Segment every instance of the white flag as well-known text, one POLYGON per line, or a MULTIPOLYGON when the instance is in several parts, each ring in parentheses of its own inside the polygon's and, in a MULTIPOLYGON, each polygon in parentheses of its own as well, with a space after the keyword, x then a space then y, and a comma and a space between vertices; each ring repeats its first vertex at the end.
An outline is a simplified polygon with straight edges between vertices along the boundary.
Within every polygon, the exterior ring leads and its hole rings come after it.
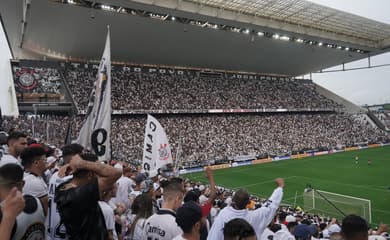
POLYGON ((158 171, 162 166, 173 163, 170 145, 169 144, 168 139, 164 130, 160 123, 152 116, 148 114, 147 118, 147 122, 145 130, 144 146, 143 153, 143 163, 142 165, 145 172, 158 171))
POLYGON ((111 137, 111 66, 110 43, 110 33, 108 29, 104 52, 100 62, 96 80, 94 84, 94 87, 91 93, 88 105, 85 122, 81 129, 77 142, 86 148, 93 151, 98 156, 99 160, 110 160, 111 156, 110 135, 111 137))

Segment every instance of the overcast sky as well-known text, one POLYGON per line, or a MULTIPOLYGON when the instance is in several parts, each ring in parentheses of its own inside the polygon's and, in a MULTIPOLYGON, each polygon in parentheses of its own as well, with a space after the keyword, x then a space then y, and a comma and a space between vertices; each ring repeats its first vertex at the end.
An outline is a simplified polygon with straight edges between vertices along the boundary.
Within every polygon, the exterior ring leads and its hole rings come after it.
MULTIPOLYGON (((358 105, 368 104, 371 105, 373 104, 390 103, 390 66, 385 67, 343 72, 330 73, 313 74, 312 78, 317 83, 358 105)), ((308 0, 316 3, 355 14, 385 23, 390 24, 390 0, 308 0)), ((390 64, 390 53, 387 53, 371 58, 371 65, 390 64)), ((346 67, 367 66, 367 59, 366 59, 345 65, 346 67)), ((340 69, 340 66, 334 68, 340 69)))

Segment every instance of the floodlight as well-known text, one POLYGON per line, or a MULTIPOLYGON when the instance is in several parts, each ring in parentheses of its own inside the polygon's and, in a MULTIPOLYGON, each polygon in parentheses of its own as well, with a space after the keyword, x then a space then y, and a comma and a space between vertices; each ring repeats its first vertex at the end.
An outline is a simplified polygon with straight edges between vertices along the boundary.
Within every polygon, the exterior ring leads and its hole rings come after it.
POLYGON ((281 39, 279 40, 288 41, 291 39, 287 36, 283 36, 279 38, 281 39))

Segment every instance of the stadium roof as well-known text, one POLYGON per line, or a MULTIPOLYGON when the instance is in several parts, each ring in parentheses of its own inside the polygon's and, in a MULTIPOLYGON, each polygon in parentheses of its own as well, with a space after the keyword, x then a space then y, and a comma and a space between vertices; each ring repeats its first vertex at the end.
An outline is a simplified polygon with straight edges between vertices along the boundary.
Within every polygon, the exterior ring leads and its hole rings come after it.
POLYGON ((0 2, 0 11, 15 57, 22 58, 41 58, 46 55, 50 58, 69 59, 98 60, 102 53, 107 25, 111 25, 112 59, 121 62, 125 62, 206 68, 265 73, 271 73, 294 76, 316 71, 337 65, 373 56, 390 50, 390 25, 301 0, 265 0, 261 1, 227 0, 132 0, 7 0, 0 2), (23 8, 24 1, 28 3, 23 8))
MULTIPOLYGON (((274 27, 280 27, 281 23, 294 25, 288 28, 295 32, 306 33, 303 29, 310 31, 310 34, 316 34, 316 31, 320 31, 324 34, 328 33, 329 37, 338 40, 348 39, 353 43, 365 45, 380 48, 390 44, 390 25, 345 12, 304 0, 264 0, 260 1, 246 0, 185 0, 196 4, 208 6, 219 9, 232 11, 236 13, 252 16, 252 23, 257 22, 261 24, 261 18, 273 21, 278 24, 274 27)), ((170 6, 162 1, 136 0, 142 2, 158 4, 165 6, 170 6)), ((181 10, 187 10, 192 9, 187 6, 181 10)))

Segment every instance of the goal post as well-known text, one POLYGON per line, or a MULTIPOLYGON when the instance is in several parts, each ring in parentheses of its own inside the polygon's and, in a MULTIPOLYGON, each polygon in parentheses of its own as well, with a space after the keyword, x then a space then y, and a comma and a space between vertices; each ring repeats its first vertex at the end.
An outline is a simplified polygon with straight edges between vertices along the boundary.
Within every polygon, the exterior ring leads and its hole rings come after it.
POLYGON ((336 218, 340 220, 344 218, 344 214, 346 215, 353 214, 358 215, 366 219, 370 224, 372 219, 371 216, 371 201, 367 199, 359 198, 351 196, 334 193, 315 189, 309 188, 305 189, 303 194, 304 210, 307 212, 323 215, 336 218))

